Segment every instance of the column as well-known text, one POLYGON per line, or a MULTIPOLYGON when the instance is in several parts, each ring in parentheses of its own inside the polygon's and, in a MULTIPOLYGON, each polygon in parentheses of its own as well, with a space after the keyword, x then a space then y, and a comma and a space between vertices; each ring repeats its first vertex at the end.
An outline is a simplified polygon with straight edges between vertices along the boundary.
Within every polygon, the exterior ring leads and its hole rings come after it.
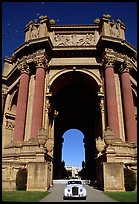
POLYGON ((58 177, 59 179, 62 178, 62 173, 63 169, 61 168, 63 168, 62 163, 62 148, 63 144, 62 144, 64 141, 63 137, 60 136, 59 138, 58 145, 58 150, 57 154, 58 162, 58 177))
POLYGON ((105 81, 106 99, 107 108, 108 126, 111 127, 109 128, 113 130, 115 139, 120 139, 119 127, 118 116, 118 112, 116 96, 115 82, 114 77, 114 59, 112 58, 107 58, 105 62, 105 81))
POLYGON ((37 137, 38 131, 41 127, 42 125, 43 111, 44 95, 44 91, 45 73, 45 58, 43 57, 39 58, 37 58, 35 62, 36 66, 36 77, 35 86, 34 97, 33 104, 32 121, 32 126, 30 139, 36 139, 37 137))
POLYGON ((5 92, 2 92, 2 115, 4 112, 4 108, 5 104, 6 94, 5 92))
POLYGON ((124 114, 124 118, 125 126, 126 138, 128 142, 137 142, 137 129, 135 117, 134 105, 132 93, 130 77, 129 72, 129 68, 128 68, 126 63, 125 63, 121 66, 120 73, 121 86, 122 92, 123 108, 124 114))
POLYGON ((22 63, 19 68, 21 71, 21 75, 19 88, 17 104, 16 115, 15 121, 14 136, 14 141, 17 141, 22 142, 24 140, 25 122, 26 118, 27 102, 28 97, 29 79, 29 67, 26 63, 22 63))
POLYGON ((105 123, 104 112, 104 107, 103 103, 105 103, 101 100, 100 106, 100 110, 101 116, 100 115, 101 119, 100 117, 102 128, 102 135, 104 136, 105 127, 105 123))

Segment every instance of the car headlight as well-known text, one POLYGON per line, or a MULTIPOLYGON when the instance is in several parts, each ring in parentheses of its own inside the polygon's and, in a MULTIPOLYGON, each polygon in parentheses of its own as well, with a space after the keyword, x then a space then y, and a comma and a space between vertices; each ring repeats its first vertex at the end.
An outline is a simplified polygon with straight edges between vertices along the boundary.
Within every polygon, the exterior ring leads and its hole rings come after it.
POLYGON ((66 190, 69 192, 70 192, 70 189, 66 190))
POLYGON ((83 192, 83 189, 80 189, 80 192, 83 192))

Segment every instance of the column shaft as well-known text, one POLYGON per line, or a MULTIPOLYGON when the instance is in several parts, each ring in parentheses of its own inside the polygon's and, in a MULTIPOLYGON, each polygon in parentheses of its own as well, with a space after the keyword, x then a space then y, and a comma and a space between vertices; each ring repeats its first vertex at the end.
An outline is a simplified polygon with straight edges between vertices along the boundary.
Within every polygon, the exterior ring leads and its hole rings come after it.
POLYGON ((20 141, 22 142, 24 138, 25 122, 26 117, 27 101, 28 93, 29 79, 29 75, 26 73, 22 73, 21 76, 19 88, 18 98, 17 103, 16 116, 15 120, 14 137, 14 141, 20 141))
POLYGON ((31 138, 37 138, 38 131, 41 127, 42 123, 43 110, 44 94, 44 83, 45 75, 45 71, 43 67, 38 67, 36 71, 36 76, 35 89, 33 105, 32 122, 31 138))
POLYGON ((132 93, 131 87, 130 76, 128 72, 126 71, 122 73, 121 74, 121 84, 123 100, 124 119, 125 125, 126 136, 128 141, 131 142, 136 142, 137 140, 137 129, 135 117, 134 105, 132 93))
POLYGON ((4 94, 2 94, 2 115, 4 112, 5 101, 6 95, 4 94))
POLYGON ((120 139, 119 129, 118 114, 117 102, 116 97, 116 93, 114 77, 114 72, 113 67, 110 66, 105 68, 105 79, 106 95, 107 110, 108 120, 108 126, 112 129, 114 133, 114 137, 118 139, 120 139))

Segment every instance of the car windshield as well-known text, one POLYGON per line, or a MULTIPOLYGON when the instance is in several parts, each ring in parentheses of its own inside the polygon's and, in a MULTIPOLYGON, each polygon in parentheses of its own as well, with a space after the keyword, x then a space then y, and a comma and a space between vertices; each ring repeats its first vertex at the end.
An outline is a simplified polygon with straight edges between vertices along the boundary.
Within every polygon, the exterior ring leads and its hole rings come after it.
POLYGON ((68 181, 68 184, 82 184, 82 182, 80 181, 68 181))

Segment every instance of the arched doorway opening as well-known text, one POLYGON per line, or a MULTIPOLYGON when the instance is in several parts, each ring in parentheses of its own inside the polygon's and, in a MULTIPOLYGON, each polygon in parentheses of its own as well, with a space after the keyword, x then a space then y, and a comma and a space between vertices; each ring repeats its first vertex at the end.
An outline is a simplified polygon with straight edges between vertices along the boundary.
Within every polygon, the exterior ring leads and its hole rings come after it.
POLYGON ((69 129, 64 133, 62 137, 63 137, 64 141, 63 140, 62 155, 62 161, 64 161, 66 166, 80 167, 82 166, 82 162, 85 160, 84 155, 84 148, 83 141, 84 137, 83 133, 80 130, 76 129, 69 129))
POLYGON ((26 166, 24 163, 21 168, 19 168, 18 172, 17 170, 16 179, 16 190, 21 190, 26 191, 27 187, 27 172, 28 174, 26 166))
POLYGON ((51 93, 52 91, 51 105, 52 111, 57 110, 58 114, 55 119, 54 124, 54 154, 53 179, 60 179, 61 177, 62 148, 63 140, 63 135, 67 130, 72 129, 78 129, 83 133, 84 137, 83 141, 83 145, 85 149, 85 166, 86 170, 85 179, 96 180, 96 163, 95 159, 96 155, 96 148, 95 139, 100 136, 102 137, 102 131, 101 116, 99 107, 100 99, 98 96, 98 92, 100 92, 100 88, 94 78, 84 73, 77 71, 70 71, 61 75, 55 79, 50 88, 51 93))
POLYGON ((82 166, 83 161, 84 163, 85 157, 85 152, 83 142, 84 136, 82 132, 80 130, 76 129, 69 129, 64 133, 62 137, 63 137, 62 154, 62 160, 64 165, 65 171, 66 169, 67 178, 79 177, 78 172, 81 170, 82 166))

